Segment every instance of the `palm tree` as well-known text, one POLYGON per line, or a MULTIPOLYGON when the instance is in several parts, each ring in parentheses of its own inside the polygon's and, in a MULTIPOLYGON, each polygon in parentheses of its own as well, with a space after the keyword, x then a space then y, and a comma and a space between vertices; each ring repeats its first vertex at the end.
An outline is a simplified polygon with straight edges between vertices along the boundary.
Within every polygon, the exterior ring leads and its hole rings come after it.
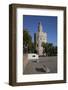
POLYGON ((44 43, 43 41, 42 45, 43 49, 43 56, 45 52, 47 56, 48 50, 48 43, 44 43))
POLYGON ((57 46, 53 46, 53 44, 51 43, 44 43, 43 41, 42 45, 43 49, 44 49, 43 54, 46 53, 47 56, 53 56, 57 55, 57 46))

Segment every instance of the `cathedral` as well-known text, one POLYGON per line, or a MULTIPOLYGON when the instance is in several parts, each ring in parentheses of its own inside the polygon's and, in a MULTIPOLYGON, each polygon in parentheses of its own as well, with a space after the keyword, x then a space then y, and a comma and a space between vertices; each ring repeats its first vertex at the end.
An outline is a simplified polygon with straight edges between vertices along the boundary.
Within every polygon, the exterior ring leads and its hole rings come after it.
POLYGON ((42 56, 43 54, 43 49, 42 45, 43 41, 45 43, 47 43, 47 33, 45 32, 43 32, 43 27, 41 22, 39 22, 38 25, 38 30, 35 34, 34 36, 34 40, 37 52, 39 56, 42 56))

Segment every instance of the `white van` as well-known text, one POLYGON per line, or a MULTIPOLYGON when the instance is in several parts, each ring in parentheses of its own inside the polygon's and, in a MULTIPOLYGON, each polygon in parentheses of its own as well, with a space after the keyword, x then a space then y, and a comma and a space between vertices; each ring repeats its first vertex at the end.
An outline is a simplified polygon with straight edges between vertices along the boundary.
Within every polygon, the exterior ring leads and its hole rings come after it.
POLYGON ((37 54, 33 53, 29 53, 28 56, 28 60, 35 60, 39 59, 39 56, 37 54))

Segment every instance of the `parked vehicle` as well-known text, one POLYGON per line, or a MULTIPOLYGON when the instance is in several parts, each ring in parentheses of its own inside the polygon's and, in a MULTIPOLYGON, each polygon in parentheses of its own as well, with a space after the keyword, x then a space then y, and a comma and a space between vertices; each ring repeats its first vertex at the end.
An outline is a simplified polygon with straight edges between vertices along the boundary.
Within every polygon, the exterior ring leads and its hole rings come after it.
POLYGON ((28 56, 28 60, 31 60, 35 61, 39 59, 39 56, 37 54, 33 53, 29 53, 28 56))

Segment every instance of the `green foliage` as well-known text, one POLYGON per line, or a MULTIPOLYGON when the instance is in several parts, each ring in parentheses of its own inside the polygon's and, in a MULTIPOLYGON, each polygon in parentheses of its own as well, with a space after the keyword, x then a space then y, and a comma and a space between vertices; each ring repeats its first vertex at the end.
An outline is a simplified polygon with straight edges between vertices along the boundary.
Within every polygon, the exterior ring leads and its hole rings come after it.
POLYGON ((53 44, 51 43, 44 43, 43 41, 42 45, 43 49, 44 49, 43 54, 46 53, 47 56, 56 56, 57 54, 57 46, 53 46, 53 44))
POLYGON ((27 29, 24 29, 23 32, 23 46, 27 47, 28 51, 29 53, 32 46, 32 38, 29 33, 27 29))
POLYGON ((24 28, 23 33, 23 43, 26 44, 24 43, 30 44, 32 42, 32 38, 26 28, 25 30, 24 28))
POLYGON ((35 44, 32 42, 32 38, 27 29, 24 29, 23 32, 23 44, 24 48, 23 46, 24 49, 22 50, 24 50, 26 46, 27 48, 28 53, 36 53, 37 52, 35 48, 35 44))

